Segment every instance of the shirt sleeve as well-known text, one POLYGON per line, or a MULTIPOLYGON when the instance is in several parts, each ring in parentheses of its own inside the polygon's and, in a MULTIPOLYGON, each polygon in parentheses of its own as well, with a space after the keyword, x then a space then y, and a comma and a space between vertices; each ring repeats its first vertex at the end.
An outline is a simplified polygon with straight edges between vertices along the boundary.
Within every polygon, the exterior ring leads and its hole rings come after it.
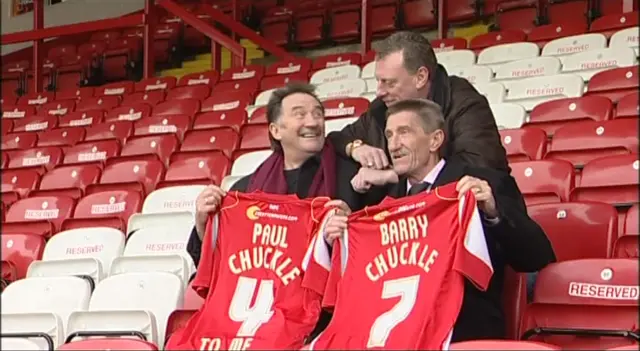
POLYGON ((219 236, 219 215, 209 215, 205 229, 205 234, 202 242, 200 262, 193 282, 193 288, 201 297, 206 298, 207 295, 212 282, 213 275, 215 272, 215 259, 214 255, 217 247, 217 243, 219 236))
POLYGON ((457 242, 456 255, 454 263, 455 269, 465 276, 479 288, 484 291, 488 288, 489 282, 493 274, 493 269, 486 241, 485 233, 480 214, 477 208, 475 197, 470 194, 466 194, 459 200, 458 217, 460 230, 457 242))
POLYGON ((310 289, 321 295, 324 294, 325 288, 331 268, 331 258, 330 249, 324 239, 326 226, 328 222, 335 213, 334 209, 325 214, 313 236, 303 261, 303 269, 305 273, 303 280, 303 287, 310 289))

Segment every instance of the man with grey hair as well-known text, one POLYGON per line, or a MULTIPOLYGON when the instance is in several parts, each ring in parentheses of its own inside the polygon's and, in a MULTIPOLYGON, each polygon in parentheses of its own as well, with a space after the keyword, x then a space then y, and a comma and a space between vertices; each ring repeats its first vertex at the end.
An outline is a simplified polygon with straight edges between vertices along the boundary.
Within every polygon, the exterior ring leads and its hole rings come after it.
MULTIPOLYGON (((382 188, 386 195, 397 198, 409 196, 457 181, 456 189, 460 197, 469 191, 474 193, 482 219, 486 241, 494 272, 487 290, 482 292, 467 279, 465 285, 463 304, 454 328, 452 342, 458 341, 506 337, 505 320, 502 307, 502 296, 505 264, 520 272, 536 272, 556 259, 553 249, 544 231, 528 215, 523 198, 513 178, 507 172, 490 168, 474 167, 460 161, 442 158, 440 150, 446 139, 444 129, 446 121, 437 103, 424 99, 409 99, 400 101, 390 106, 386 113, 385 135, 392 164, 391 169, 379 170, 362 167, 352 181, 352 185, 357 192, 367 192, 382 188)), ((347 227, 348 216, 338 214, 332 218, 326 227, 325 238, 330 243, 342 236, 347 227)))
POLYGON ((445 69, 437 63, 436 56, 428 40, 418 33, 406 31, 393 33, 378 46, 375 64, 375 74, 377 81, 377 97, 362 116, 339 132, 333 132, 329 136, 338 152, 352 158, 364 167, 376 169, 384 169, 390 164, 384 132, 386 125, 386 111, 388 107, 401 100, 415 98, 429 99, 440 106, 444 114, 444 131, 447 136, 447 143, 441 148, 442 156, 451 159, 457 159, 471 165, 494 168, 510 172, 507 162, 506 153, 502 145, 494 117, 487 101, 466 79, 448 75, 445 69))

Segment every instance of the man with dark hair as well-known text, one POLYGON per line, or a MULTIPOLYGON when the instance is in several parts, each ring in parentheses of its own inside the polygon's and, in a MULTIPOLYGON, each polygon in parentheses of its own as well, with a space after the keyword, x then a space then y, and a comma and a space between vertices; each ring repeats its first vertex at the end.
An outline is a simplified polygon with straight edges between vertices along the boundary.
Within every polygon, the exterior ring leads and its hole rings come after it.
MULTIPOLYGON (((520 272, 536 272, 556 259, 552 246, 543 230, 528 216, 524 200, 513 178, 505 171, 482 167, 473 167, 461 161, 442 158, 440 150, 446 139, 443 129, 447 123, 437 103, 424 99, 407 99, 394 104, 387 109, 385 135, 392 162, 391 169, 378 170, 362 167, 352 181, 354 190, 365 193, 381 187, 389 197, 400 198, 431 190, 450 183, 457 182, 456 189, 460 197, 469 191, 475 196, 482 221, 488 251, 493 269, 493 274, 486 291, 481 291, 467 279, 465 283, 463 303, 453 331, 452 342, 477 339, 504 338, 506 333, 502 302, 502 296, 505 264, 520 272)), ((347 227, 347 216, 337 213, 326 226, 325 237, 329 243, 342 236, 347 227)))
MULTIPOLYGON (((351 209, 358 209, 364 205, 364 198, 355 192, 348 182, 342 182, 338 179, 351 179, 357 172, 357 164, 349 159, 338 156, 330 142, 325 140, 324 107, 316 95, 312 85, 300 83, 291 83, 286 86, 273 92, 267 106, 267 118, 269 125, 269 135, 273 152, 253 173, 238 180, 230 189, 245 192, 261 191, 276 194, 296 194, 301 198, 324 196, 344 201, 351 209)), ((187 248, 197 267, 200 260, 201 247, 208 215, 217 210, 225 191, 216 185, 210 185, 196 198, 196 221, 187 248)))
POLYGON ((375 73, 378 82, 377 97, 371 104, 369 110, 356 121, 339 132, 332 132, 329 137, 339 153, 352 158, 366 168, 383 169, 389 165, 389 157, 384 132, 386 125, 386 111, 389 106, 401 100, 415 98, 428 99, 438 104, 443 111, 445 124, 444 131, 447 136, 447 142, 441 150, 442 156, 449 159, 458 159, 469 164, 503 170, 509 172, 505 151, 502 145, 494 117, 487 101, 466 79, 448 75, 444 67, 438 64, 435 54, 427 39, 418 33, 405 31, 394 33, 383 41, 377 50, 375 73))

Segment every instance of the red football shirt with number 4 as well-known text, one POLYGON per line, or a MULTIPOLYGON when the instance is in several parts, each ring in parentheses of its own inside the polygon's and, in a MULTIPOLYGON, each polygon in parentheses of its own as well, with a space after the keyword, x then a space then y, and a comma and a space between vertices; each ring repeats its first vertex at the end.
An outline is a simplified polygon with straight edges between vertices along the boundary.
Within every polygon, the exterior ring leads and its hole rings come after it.
POLYGON ((170 337, 166 350, 208 350, 285 349, 300 348, 317 323, 321 307, 322 295, 302 287, 302 279, 311 254, 310 242, 314 240, 323 220, 331 210, 323 208, 329 198, 300 199, 293 195, 278 195, 256 192, 248 194, 231 192, 223 198, 220 212, 209 219, 203 241, 201 259, 193 285, 194 289, 206 299, 204 305, 187 323, 184 328, 177 331, 170 337))
POLYGON ((465 276, 481 289, 486 290, 493 272, 482 225, 474 196, 469 194, 459 198, 454 184, 449 184, 427 193, 396 199, 387 198, 380 204, 354 213, 349 217, 348 229, 342 238, 334 243, 331 258, 325 245, 318 240, 314 240, 313 259, 305 275, 304 285, 324 295, 323 306, 335 309, 329 326, 305 348, 310 349, 383 349, 426 350, 447 349, 463 300, 465 276))

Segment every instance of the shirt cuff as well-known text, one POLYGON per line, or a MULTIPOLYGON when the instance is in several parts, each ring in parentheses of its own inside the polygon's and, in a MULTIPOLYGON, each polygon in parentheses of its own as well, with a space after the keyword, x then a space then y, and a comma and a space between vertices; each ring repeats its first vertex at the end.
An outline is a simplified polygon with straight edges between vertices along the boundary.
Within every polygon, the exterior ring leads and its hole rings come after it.
POLYGON ((500 218, 498 217, 491 218, 483 214, 482 215, 484 222, 489 226, 494 226, 500 223, 500 218))

